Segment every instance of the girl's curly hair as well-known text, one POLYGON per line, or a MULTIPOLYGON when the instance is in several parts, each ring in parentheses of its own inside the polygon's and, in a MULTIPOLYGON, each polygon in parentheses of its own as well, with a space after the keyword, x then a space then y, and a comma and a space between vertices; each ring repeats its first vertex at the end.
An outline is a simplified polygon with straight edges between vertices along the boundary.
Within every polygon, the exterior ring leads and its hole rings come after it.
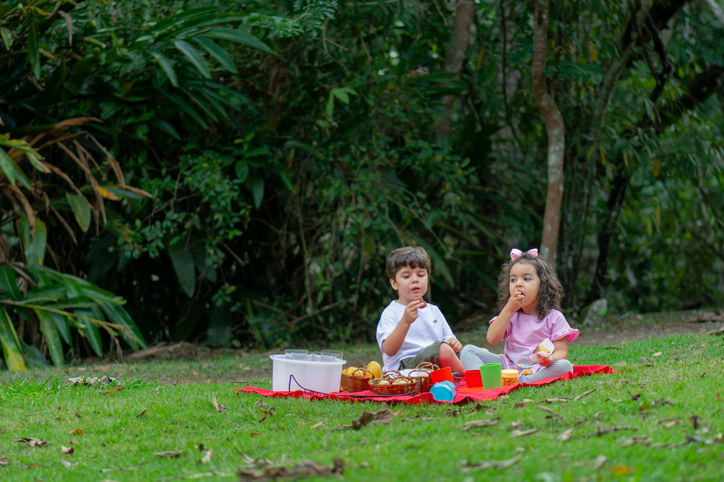
POLYGON ((498 304, 500 309, 504 308, 510 297, 510 290, 509 285, 511 269, 515 264, 522 263, 535 267, 537 275, 540 279, 539 300, 536 310, 539 319, 543 319, 552 309, 556 309, 560 310, 560 303, 564 295, 564 290, 553 269, 546 259, 540 256, 534 256, 524 252, 521 256, 502 266, 502 272, 498 280, 498 287, 499 291, 498 304))

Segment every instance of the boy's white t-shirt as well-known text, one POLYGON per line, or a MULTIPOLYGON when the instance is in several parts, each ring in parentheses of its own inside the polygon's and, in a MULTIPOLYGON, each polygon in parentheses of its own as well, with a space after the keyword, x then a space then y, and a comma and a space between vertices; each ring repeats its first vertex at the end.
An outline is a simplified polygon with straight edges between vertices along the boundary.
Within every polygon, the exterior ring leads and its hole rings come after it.
POLYGON ((400 349, 395 355, 389 356, 382 349, 382 344, 394 330, 403 316, 406 306, 393 300, 382 313, 377 327, 376 336, 382 354, 384 365, 383 370, 399 370, 401 360, 412 357, 437 340, 445 342, 454 335, 446 320, 437 306, 429 303, 424 308, 418 309, 418 318, 412 323, 400 349))

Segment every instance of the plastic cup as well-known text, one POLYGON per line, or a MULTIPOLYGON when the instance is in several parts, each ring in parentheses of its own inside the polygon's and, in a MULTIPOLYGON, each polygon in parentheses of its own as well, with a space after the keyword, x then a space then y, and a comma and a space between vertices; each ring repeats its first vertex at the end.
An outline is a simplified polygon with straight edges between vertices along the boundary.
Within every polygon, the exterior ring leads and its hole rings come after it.
POLYGON ((479 388, 483 387, 480 370, 465 370, 465 377, 468 388, 479 388))
POLYGON ((334 361, 338 359, 342 359, 343 357, 343 352, 335 350, 323 350, 320 352, 322 361, 334 361))
POLYGON ((480 373, 483 386, 485 390, 502 387, 502 368, 501 363, 491 363, 491 364, 480 365, 480 373))
POLYGON ((450 402, 454 401, 456 390, 455 386, 450 381, 445 381, 434 384, 429 391, 432 395, 434 400, 439 401, 446 401, 450 402))
POLYGON ((430 372, 430 378, 433 384, 446 381, 453 382, 453 379, 451 367, 446 367, 430 372))
POLYGON ((289 359, 304 360, 309 360, 309 351, 305 349, 285 349, 285 358, 289 359))

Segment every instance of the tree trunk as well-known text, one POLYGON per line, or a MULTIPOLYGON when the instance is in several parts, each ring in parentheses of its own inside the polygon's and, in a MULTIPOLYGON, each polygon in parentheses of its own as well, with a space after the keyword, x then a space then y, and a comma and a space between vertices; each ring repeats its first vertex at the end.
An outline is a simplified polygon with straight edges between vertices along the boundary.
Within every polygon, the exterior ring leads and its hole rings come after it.
MULTIPOLYGON (((604 68, 606 75, 604 80, 597 89, 597 98, 593 112, 575 112, 573 118, 578 119, 590 119, 588 123, 581 125, 575 125, 568 139, 580 138, 582 133, 587 132, 588 142, 576 151, 571 146, 566 153, 563 202, 559 238, 558 258, 562 261, 557 264, 556 270, 567 294, 563 307, 577 307, 579 264, 586 232, 588 213, 588 200, 591 194, 591 161, 587 159, 587 151, 598 142, 599 132, 604 123, 610 100, 614 89, 624 68, 630 68, 635 60, 641 60, 642 55, 648 57, 647 50, 634 47, 643 45, 653 40, 654 51, 659 55, 659 59, 664 59, 662 75, 654 74, 657 81, 657 87, 651 97, 659 96, 665 80, 661 77, 667 76, 671 67, 666 60, 665 47, 658 34, 659 30, 666 28, 668 22, 689 0, 669 0, 665 2, 655 2, 651 5, 643 4, 639 10, 632 12, 621 36, 619 51, 621 52, 620 58, 612 59, 604 68)), ((624 181, 615 179, 611 187, 613 193, 617 182, 624 181)), ((619 183, 618 190, 623 187, 619 183)))
POLYGON ((550 0, 536 0, 534 7, 534 24, 533 57, 532 67, 534 96, 538 107, 544 119, 548 136, 548 152, 547 156, 548 174, 548 191, 545 210, 543 234, 541 244, 541 254, 555 267, 556 261, 556 254, 560 221, 560 210, 562 198, 563 162, 565 147, 565 128, 563 119, 552 96, 548 93, 545 75, 549 16, 549 6, 550 0))
MULTIPOLYGON (((453 30, 449 47, 445 57, 444 66, 444 72, 459 73, 462 68, 462 63, 467 51, 469 40, 469 32, 475 15, 474 0, 459 0, 456 7, 453 30)), ((451 112, 454 106, 457 96, 453 95, 446 95, 443 99, 443 106, 448 112, 440 119, 440 123, 437 128, 437 134, 439 138, 445 138, 449 136, 451 128, 451 112)))
MULTIPOLYGON (((590 291, 587 298, 586 303, 592 302, 599 298, 602 294, 607 265, 609 248, 616 230, 618 218, 633 171, 633 167, 626 167, 622 156, 617 156, 613 163, 616 168, 611 193, 609 197, 606 216, 598 235, 599 253, 595 272, 590 291)), ((660 133, 679 119, 683 113, 690 110, 724 87, 724 67, 715 65, 710 67, 708 71, 698 74, 685 90, 688 94, 661 111, 657 118, 661 120, 655 123, 646 114, 638 124, 639 129, 645 130, 652 129, 656 134, 660 133)))

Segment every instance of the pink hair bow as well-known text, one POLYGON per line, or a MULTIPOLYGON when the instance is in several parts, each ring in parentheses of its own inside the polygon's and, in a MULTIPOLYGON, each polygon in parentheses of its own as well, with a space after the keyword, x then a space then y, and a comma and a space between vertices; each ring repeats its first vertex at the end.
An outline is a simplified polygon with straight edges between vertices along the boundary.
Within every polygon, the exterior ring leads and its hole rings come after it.
MULTIPOLYGON (((514 260, 519 257, 523 255, 522 251, 516 248, 515 248, 511 250, 510 255, 511 260, 514 260)), ((529 250, 526 253, 532 256, 537 256, 538 254, 538 248, 534 248, 529 250)))

